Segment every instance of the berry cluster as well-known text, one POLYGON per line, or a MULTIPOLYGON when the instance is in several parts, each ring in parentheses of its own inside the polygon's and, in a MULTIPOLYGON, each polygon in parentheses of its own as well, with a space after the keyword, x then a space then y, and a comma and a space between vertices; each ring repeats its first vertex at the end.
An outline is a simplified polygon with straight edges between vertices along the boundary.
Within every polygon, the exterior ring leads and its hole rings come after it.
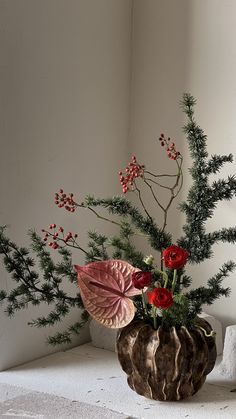
POLYGON ((129 189, 133 187, 135 179, 139 177, 143 177, 145 166, 143 165, 138 164, 135 156, 132 156, 132 158, 125 170, 124 174, 121 170, 119 173, 121 186, 122 186, 123 193, 126 193, 129 189))
POLYGON ((167 152, 167 156, 171 159, 173 160, 177 160, 180 155, 181 155, 180 152, 177 151, 175 147, 175 143, 171 141, 170 137, 166 138, 163 133, 162 133, 159 138, 159 139, 161 146, 165 147, 167 152))
POLYGON ((77 233, 67 232, 69 233, 65 234, 64 231, 63 227, 60 227, 56 230, 57 227, 56 224, 50 224, 49 227, 49 230, 48 230, 42 229, 42 231, 44 234, 43 240, 52 248, 55 250, 62 247, 62 246, 59 245, 59 242, 66 244, 70 242, 74 244, 78 235, 77 233), (53 230, 53 232, 49 231, 50 230, 53 230), (51 240, 53 241, 48 241, 51 240))
POLYGON ((55 204, 60 208, 64 207, 67 211, 72 212, 74 212, 77 206, 75 201, 74 200, 73 195, 74 197, 73 193, 71 193, 68 195, 65 193, 64 192, 62 188, 61 190, 60 188, 59 193, 55 193, 55 204))

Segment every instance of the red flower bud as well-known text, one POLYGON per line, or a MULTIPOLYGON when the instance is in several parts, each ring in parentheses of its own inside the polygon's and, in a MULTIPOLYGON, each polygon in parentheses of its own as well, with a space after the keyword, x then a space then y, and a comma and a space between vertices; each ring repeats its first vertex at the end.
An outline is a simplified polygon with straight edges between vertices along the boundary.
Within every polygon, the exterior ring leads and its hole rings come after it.
POLYGON ((147 287, 151 284, 152 280, 152 276, 151 272, 147 272, 137 271, 139 272, 134 272, 132 275, 132 283, 135 288, 140 289, 144 289, 142 288, 147 287))

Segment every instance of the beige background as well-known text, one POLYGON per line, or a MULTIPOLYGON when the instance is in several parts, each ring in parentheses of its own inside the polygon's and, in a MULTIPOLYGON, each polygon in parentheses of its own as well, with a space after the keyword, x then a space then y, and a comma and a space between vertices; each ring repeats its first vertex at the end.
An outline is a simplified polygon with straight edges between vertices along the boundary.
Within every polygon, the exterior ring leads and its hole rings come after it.
MULTIPOLYGON (((184 122, 183 116, 178 104, 183 92, 188 91, 197 99, 196 116, 198 122, 208 135, 208 154, 226 154, 232 152, 235 157, 234 164, 227 164, 221 173, 221 177, 235 173, 236 150, 236 84, 235 80, 236 68, 236 49, 235 45, 236 27, 236 2, 232 0, 183 0, 179 1, 163 0, 134 0, 134 29, 131 121, 132 130, 131 147, 140 157, 154 167, 165 168, 166 161, 155 139, 163 131, 177 141, 184 155, 185 179, 182 198, 186 197, 190 180, 187 169, 191 164, 181 127, 184 122)), ((204 284, 211 275, 215 274, 224 262, 235 257, 236 245, 220 244, 214 246, 215 258, 189 268, 189 272, 193 274, 194 286, 204 284)), ((230 299, 222 298, 205 310, 221 319, 224 325, 236 324, 236 272, 223 284, 232 288, 230 299)), ((213 231, 225 226, 236 226, 236 199, 219 204, 214 216, 208 224, 208 230, 213 231)), ((170 228, 178 238, 184 220, 183 215, 176 212, 177 201, 170 215, 170 228)))
MULTIPOLYGON (((130 60, 130 2, 126 0, 14 0, 0 1, 4 54, 1 53, 1 149, 0 162, 1 172, 0 185, 1 195, 0 224, 10 224, 9 235, 19 243, 29 243, 25 232, 34 226, 38 231, 53 222, 80 234, 84 241, 87 228, 97 224, 93 217, 85 214, 73 215, 56 207, 54 203, 54 193, 61 187, 69 192, 74 191, 80 199, 87 194, 111 195, 120 191, 117 172, 127 155, 127 146, 129 118, 130 60)), ((0 333, 1 338, 0 369, 40 356, 53 350, 45 345, 45 335, 54 332, 27 327, 27 321, 36 317, 38 311, 30 309, 18 313, 13 320, 7 319, 1 310, 0 333)), ((1 270, 1 286, 11 288, 8 274, 1 270)), ((68 324, 78 319, 78 311, 74 309, 68 324)), ((83 333, 74 343, 84 342, 89 336, 83 333)), ((83 257, 77 255, 74 262, 83 262, 83 257)), ((40 312, 47 309, 41 306, 40 312)))
MULTIPOLYGON (((103 197, 121 192, 116 172, 128 161, 133 152, 150 167, 171 170, 171 162, 166 161, 156 141, 161 130, 177 140, 185 157, 186 174, 190 161, 181 128, 185 121, 178 103, 184 91, 189 91, 198 99, 197 118, 209 137, 209 153, 236 153, 235 137, 236 133, 235 111, 236 99, 235 75, 236 65, 235 41, 236 5, 235 0, 133 0, 0 0, 1 32, 0 81, 1 137, 0 224, 10 224, 9 235, 19 243, 27 244, 26 232, 31 226, 40 229, 54 222, 79 233, 84 242, 87 227, 95 224, 103 230, 108 226, 95 223, 94 219, 84 214, 72 215, 56 208, 53 203, 53 195, 60 187, 83 196, 89 192, 103 197)), ((44 345, 44 339, 47 332, 29 328, 25 323, 38 314, 30 309, 10 320, 1 314, 0 328, 1 344, 0 369, 46 354, 52 350, 44 345)), ((228 259, 235 259, 235 246, 219 245, 215 247, 215 258, 191 270, 194 276, 194 285, 201 284, 228 259)), ((236 323, 235 299, 236 295, 235 273, 226 281, 232 289, 231 298, 221 300, 207 310, 216 315, 226 324, 236 323)), ((209 224, 209 229, 235 224, 236 202, 232 201, 220 205, 213 220, 209 224)), ((170 214, 169 228, 177 238, 184 219, 176 210, 177 201, 170 214)), ((8 275, 1 269, 1 287, 11 288, 8 275)), ((226 166, 224 174, 235 171, 235 164, 226 166)), ((85 333, 74 344, 85 341, 89 336, 85 333)), ((76 311, 71 314, 71 322, 79 317, 76 311)), ((186 178, 183 199, 189 182, 186 178)), ((76 261, 83 260, 77 255, 76 261)))

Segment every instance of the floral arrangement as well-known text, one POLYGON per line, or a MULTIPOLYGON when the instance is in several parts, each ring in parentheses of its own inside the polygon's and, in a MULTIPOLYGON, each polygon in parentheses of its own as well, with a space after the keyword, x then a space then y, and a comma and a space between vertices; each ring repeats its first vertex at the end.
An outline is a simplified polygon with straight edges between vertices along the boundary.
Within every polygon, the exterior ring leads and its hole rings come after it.
POLYGON ((111 223, 117 227, 117 233, 110 237, 95 231, 88 231, 89 239, 87 249, 81 244, 79 234, 72 232, 65 232, 63 227, 50 224, 48 229, 43 229, 43 237, 34 231, 30 231, 31 249, 20 247, 7 237, 5 227, 0 228, 0 253, 3 257, 3 263, 17 285, 8 292, 4 290, 0 290, 0 301, 5 304, 5 310, 10 317, 18 310, 27 308, 29 304, 38 305, 45 302, 53 307, 49 314, 33 320, 29 324, 37 327, 52 326, 70 314, 70 308, 76 307, 81 310, 81 320, 69 326, 65 332, 56 334, 48 339, 50 344, 69 343, 74 334, 78 334, 91 315, 108 327, 123 327, 136 318, 143 319, 157 329, 161 325, 165 328, 195 325, 203 304, 211 304, 221 296, 227 296, 230 290, 221 283, 236 267, 233 261, 225 262, 214 276, 208 279, 206 286, 188 290, 193 279, 185 273, 186 263, 199 263, 213 256, 213 246, 220 242, 236 243, 236 227, 223 228, 209 233, 206 226, 207 220, 213 216, 218 202, 232 199, 236 194, 236 180, 234 176, 212 181, 212 177, 220 170, 225 163, 233 163, 233 154, 208 156, 206 145, 207 137, 194 119, 194 107, 197 101, 189 94, 183 94, 182 107, 187 119, 184 129, 193 165, 188 169, 193 180, 186 201, 180 204, 179 208, 185 215, 185 222, 182 235, 174 244, 171 233, 167 231, 168 211, 179 194, 183 184, 183 157, 172 140, 161 133, 158 142, 174 165, 175 173, 153 173, 133 155, 125 170, 118 172, 123 195, 105 199, 88 196, 82 201, 77 200, 73 193, 67 194, 62 188, 55 195, 55 204, 74 216, 79 211, 89 211, 101 221, 111 223), (163 215, 161 226, 156 221, 144 199, 142 187, 145 187, 163 215), (152 247, 155 256, 147 256, 134 246, 136 235, 142 235, 152 247), (71 250, 78 250, 85 255, 85 266, 76 265, 71 250), (63 285, 68 280, 76 286, 74 295, 68 294, 63 285), (168 195, 168 202, 164 206, 159 197, 159 188, 164 189, 168 195), (136 206, 126 198, 128 193, 136 194, 140 205, 136 206), (53 256, 55 250, 62 259, 54 263, 53 256))
POLYGON ((165 267, 173 271, 171 284, 170 284, 168 273, 160 270, 153 265, 153 257, 146 257, 145 262, 152 270, 144 272, 121 260, 111 260, 91 263, 84 267, 77 265, 75 267, 78 273, 78 283, 83 301, 86 308, 93 318, 110 328, 120 328, 125 326, 133 320, 136 311, 135 304, 131 298, 140 294, 142 299, 142 304, 137 306, 137 312, 136 316, 148 322, 153 321, 153 328, 157 329, 159 325, 165 326, 165 322, 162 321, 162 317, 163 310, 171 310, 175 300, 180 301, 180 294, 175 294, 176 281, 178 270, 184 267, 189 256, 188 252, 177 246, 173 245, 163 250, 163 258, 165 267), (162 281, 155 281, 155 272, 162 277, 162 281), (145 292, 148 288, 149 292, 145 292))

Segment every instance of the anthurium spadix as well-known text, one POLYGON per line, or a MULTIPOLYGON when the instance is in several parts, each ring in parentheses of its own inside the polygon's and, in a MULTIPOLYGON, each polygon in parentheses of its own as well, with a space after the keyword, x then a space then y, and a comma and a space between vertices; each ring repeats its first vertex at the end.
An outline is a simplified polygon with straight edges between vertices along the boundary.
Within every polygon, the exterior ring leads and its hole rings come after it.
POLYGON ((83 302, 86 309, 93 318, 107 327, 114 328, 120 328, 125 326, 130 323, 134 316, 135 312, 135 307, 133 301, 129 298, 142 293, 132 285, 132 273, 139 270, 123 260, 109 260, 91 263, 84 266, 74 265, 78 275, 78 284, 83 302))

